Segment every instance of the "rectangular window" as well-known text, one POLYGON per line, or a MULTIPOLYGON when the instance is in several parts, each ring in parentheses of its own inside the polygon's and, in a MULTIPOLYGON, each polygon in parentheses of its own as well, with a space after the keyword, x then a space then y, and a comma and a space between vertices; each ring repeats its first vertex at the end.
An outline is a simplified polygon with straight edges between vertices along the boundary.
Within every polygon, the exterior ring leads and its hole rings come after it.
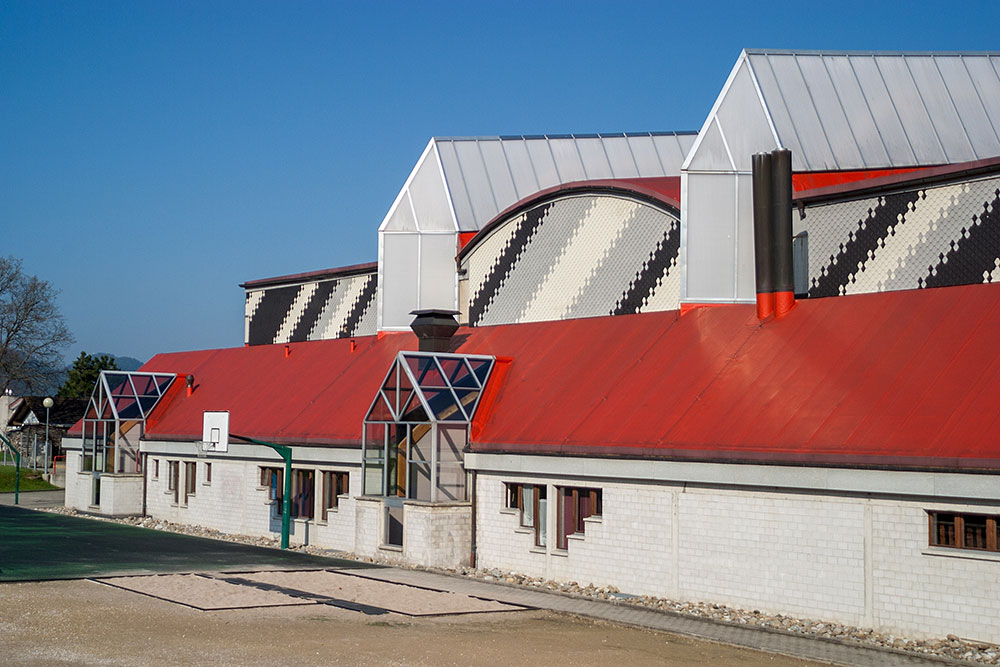
POLYGON ((557 530, 557 549, 568 549, 568 536, 574 534, 582 534, 586 531, 584 519, 602 514, 602 494, 600 489, 569 487, 560 487, 558 491, 559 501, 557 516, 558 525, 557 530))
POLYGON ((152 479, 159 479, 159 460, 154 458, 152 468, 152 479))
POLYGON ((261 475, 260 482, 260 486, 268 490, 268 499, 272 501, 277 501, 280 506, 283 496, 283 477, 284 469, 275 467, 263 467, 260 469, 261 475))
POLYGON ((314 518, 314 482, 315 474, 314 470, 293 469, 292 476, 291 517, 310 519, 314 518))
POLYGON ((1000 517, 986 515, 937 512, 928 512, 929 526, 929 545, 934 546, 996 552, 1000 550, 1000 517))
POLYGON ((328 510, 338 508, 338 496, 349 495, 349 473, 345 472, 331 471, 324 471, 323 476, 323 502, 322 519, 327 520, 328 510))
POLYGON ((505 506, 509 509, 517 509, 519 516, 519 526, 534 529, 534 545, 543 548, 546 544, 547 535, 546 524, 546 514, 547 502, 545 485, 532 485, 513 483, 506 483, 506 499, 505 506))
POLYGON ((204 485, 210 485, 212 481, 212 462, 204 462, 204 485))
POLYGON ((179 500, 179 461, 168 461, 168 491, 172 492, 173 498, 173 503, 177 504, 179 500))
POLYGON ((189 496, 195 495, 196 487, 196 462, 185 462, 185 482, 184 503, 187 504, 189 496))

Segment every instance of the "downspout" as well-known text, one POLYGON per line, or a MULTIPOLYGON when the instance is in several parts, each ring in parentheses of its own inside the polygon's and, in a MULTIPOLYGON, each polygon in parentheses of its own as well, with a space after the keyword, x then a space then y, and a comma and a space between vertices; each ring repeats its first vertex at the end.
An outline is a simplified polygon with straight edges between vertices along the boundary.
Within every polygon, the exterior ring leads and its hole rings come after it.
POLYGON ((142 516, 147 517, 147 487, 148 471, 147 467, 148 463, 148 452, 142 452, 142 470, 143 474, 142 493, 142 516))
POLYGON ((471 473, 471 531, 470 554, 470 567, 476 569, 477 553, 477 543, 476 539, 477 529, 477 473, 474 469, 471 473))

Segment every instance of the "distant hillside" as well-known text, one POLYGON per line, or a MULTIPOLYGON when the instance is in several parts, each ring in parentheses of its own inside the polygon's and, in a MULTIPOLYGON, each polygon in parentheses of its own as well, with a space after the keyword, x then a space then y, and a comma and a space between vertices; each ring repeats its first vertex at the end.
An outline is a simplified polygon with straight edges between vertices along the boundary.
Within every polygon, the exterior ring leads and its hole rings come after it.
POLYGON ((125 356, 120 356, 110 355, 113 356, 117 365, 121 370, 130 371, 137 370, 145 363, 133 357, 125 356))

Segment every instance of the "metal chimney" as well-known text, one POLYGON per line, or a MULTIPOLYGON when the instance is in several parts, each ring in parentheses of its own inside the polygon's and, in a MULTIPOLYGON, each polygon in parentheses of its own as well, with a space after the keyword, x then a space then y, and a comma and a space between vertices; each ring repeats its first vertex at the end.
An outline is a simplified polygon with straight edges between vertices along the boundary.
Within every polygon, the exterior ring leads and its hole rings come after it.
POLYGON ((446 352, 450 350, 452 337, 459 327, 456 317, 460 311, 437 309, 426 309, 424 310, 413 310, 410 314, 416 316, 410 326, 419 341, 419 351, 434 352, 446 352))

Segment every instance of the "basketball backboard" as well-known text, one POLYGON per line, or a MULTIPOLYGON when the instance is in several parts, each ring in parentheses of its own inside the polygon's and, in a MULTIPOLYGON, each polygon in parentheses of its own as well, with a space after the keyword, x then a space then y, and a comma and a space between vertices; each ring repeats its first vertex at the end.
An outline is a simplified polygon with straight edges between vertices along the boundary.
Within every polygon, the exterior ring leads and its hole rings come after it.
POLYGON ((203 414, 203 448, 206 451, 223 452, 228 452, 229 426, 229 411, 205 411, 203 414))

